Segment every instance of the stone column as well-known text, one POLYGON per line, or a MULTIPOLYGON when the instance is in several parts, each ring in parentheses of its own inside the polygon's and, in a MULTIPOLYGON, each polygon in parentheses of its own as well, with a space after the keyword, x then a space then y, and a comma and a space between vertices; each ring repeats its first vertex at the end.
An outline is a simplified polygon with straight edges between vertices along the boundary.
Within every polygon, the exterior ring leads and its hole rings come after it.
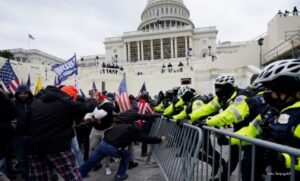
POLYGON ((174 38, 175 44, 175 57, 173 58, 177 58, 178 56, 177 57, 178 53, 177 42, 177 37, 174 38))
POLYGON ((123 53, 124 51, 123 55, 125 60, 128 61, 127 54, 127 45, 126 47, 127 43, 124 43, 124 48, 123 53))
POLYGON ((151 38, 150 42, 151 50, 151 60, 154 60, 154 56, 153 47, 153 40, 151 38))
MULTIPOLYGON (((189 48, 193 49, 192 50, 191 54, 194 50, 193 47, 193 40, 191 35, 189 38, 189 48)), ((191 55, 192 57, 192 54, 191 55)))
POLYGON ((161 59, 164 59, 163 48, 163 39, 160 39, 160 43, 161 53, 161 59))
POLYGON ((141 60, 140 57, 140 43, 141 42, 137 41, 137 61, 141 60))
POLYGON ((173 41, 173 37, 170 38, 171 46, 171 53, 170 51, 171 55, 171 58, 174 58, 174 52, 173 48, 174 50, 173 41))
POLYGON ((188 48, 187 41, 187 37, 185 35, 185 52, 186 58, 188 55, 188 48))
POLYGON ((128 44, 128 61, 131 62, 131 57, 130 46, 130 42, 126 43, 128 44))
POLYGON ((144 52, 143 43, 143 39, 141 42, 141 60, 144 61, 144 52))

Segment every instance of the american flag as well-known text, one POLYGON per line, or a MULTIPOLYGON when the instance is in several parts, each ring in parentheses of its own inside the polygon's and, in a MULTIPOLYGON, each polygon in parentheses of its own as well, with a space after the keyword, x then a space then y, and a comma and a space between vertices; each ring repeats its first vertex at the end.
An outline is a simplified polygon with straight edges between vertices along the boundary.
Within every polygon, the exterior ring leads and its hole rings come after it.
POLYGON ((14 94, 16 90, 19 85, 19 81, 15 73, 12 68, 11 64, 10 63, 8 59, 7 61, 0 70, 0 78, 3 82, 6 88, 7 88, 12 91, 13 95, 14 94))
POLYGON ((131 109, 131 106, 127 91, 126 80, 126 78, 125 75, 121 82, 118 90, 119 94, 117 96, 117 102, 119 106, 121 112, 123 112, 127 110, 131 109))
POLYGON ((156 113, 152 108, 149 103, 142 99, 140 99, 137 106, 139 111, 137 111, 141 114, 149 114, 156 115, 156 113))
POLYGON ((35 39, 31 34, 28 34, 28 38, 32 40, 36 40, 35 39))

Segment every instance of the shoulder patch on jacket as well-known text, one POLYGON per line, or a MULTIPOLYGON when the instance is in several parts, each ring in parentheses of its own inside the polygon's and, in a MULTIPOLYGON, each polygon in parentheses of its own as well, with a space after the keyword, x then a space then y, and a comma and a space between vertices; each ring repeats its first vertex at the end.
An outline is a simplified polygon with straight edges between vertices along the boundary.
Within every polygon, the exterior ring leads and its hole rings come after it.
POLYGON ((236 98, 234 102, 234 104, 238 104, 245 100, 244 96, 240 96, 236 97, 236 98))
POLYGON ((280 124, 287 124, 289 121, 290 116, 287 114, 281 114, 278 118, 277 122, 280 124))

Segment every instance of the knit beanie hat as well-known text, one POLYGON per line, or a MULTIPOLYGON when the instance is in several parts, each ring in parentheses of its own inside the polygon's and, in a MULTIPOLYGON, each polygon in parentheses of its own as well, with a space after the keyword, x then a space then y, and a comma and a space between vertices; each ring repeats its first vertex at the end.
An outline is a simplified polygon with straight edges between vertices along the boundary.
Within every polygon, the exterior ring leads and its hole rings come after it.
POLYGON ((62 89, 61 87, 61 91, 66 92, 64 93, 68 94, 75 102, 77 98, 77 93, 78 93, 77 89, 73 86, 71 85, 68 85, 64 86, 62 89))

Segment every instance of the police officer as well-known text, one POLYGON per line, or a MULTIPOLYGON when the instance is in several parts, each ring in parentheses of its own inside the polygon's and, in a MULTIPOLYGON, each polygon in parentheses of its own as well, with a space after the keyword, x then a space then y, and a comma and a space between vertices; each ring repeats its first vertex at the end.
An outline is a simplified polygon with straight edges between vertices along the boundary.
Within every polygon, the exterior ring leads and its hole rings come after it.
MULTIPOLYGON (((237 132, 239 134, 255 137, 262 137, 262 138, 276 143, 293 147, 300 148, 300 59, 289 59, 275 62, 265 67, 258 77, 256 82, 261 84, 270 90, 264 93, 264 99, 268 104, 277 110, 272 116, 268 116, 268 121, 265 116, 262 121, 256 120, 249 124, 249 126, 237 132)), ((274 151, 267 151, 266 158, 268 164, 272 166, 272 175, 272 180, 289 180, 289 174, 281 175, 286 173, 290 173, 291 163, 291 155, 284 153, 278 153, 274 151)), ((299 180, 300 176, 300 160, 298 156, 295 161, 296 180, 299 180)))
MULTIPOLYGON (((213 99, 213 100, 206 104, 207 105, 201 106, 199 110, 194 111, 190 114, 189 114, 188 118, 192 123, 193 124, 197 124, 197 121, 206 119, 208 116, 212 116, 218 114, 222 109, 224 110, 234 101, 237 96, 242 94, 245 92, 243 89, 239 89, 235 84, 235 80, 233 76, 227 75, 219 75, 215 81, 215 91, 216 95, 213 99)), ((208 163, 213 166, 214 164, 213 172, 212 176, 216 175, 219 169, 219 161, 221 156, 220 155, 213 147, 209 139, 208 142, 206 138, 208 136, 209 136, 207 131, 204 132, 203 146, 206 150, 206 145, 208 148, 209 152, 204 154, 208 154, 209 160, 208 158, 208 163), (215 160, 217 160, 213 165, 213 160, 211 157, 214 153, 215 155, 215 160)), ((199 153, 199 159, 206 160, 205 158, 202 158, 203 153, 199 153)), ((223 158, 221 163, 225 166, 225 159, 224 161, 223 158)), ((220 139, 225 139, 221 137, 220 137, 220 139)), ((205 152, 207 151, 205 150, 203 149, 205 152)))
MULTIPOLYGON (((255 118, 259 115, 264 113, 265 111, 269 109, 264 99, 262 93, 264 92, 259 92, 256 96, 252 97, 247 97, 243 95, 239 96, 235 99, 234 103, 227 107, 227 109, 216 115, 208 118, 201 125, 206 125, 212 127, 221 127, 226 126, 233 125, 233 130, 234 132, 246 126, 255 118)), ((238 163, 239 156, 238 158, 239 151, 238 140, 235 140, 231 142, 224 136, 222 142, 224 143, 231 144, 230 155, 230 159, 227 164, 223 169, 221 176, 222 180, 228 180, 228 176, 229 162, 230 164, 230 172, 229 170, 230 175, 235 169, 238 163)), ((251 165, 252 147, 251 145, 244 143, 242 148, 244 153, 242 163, 242 175, 244 181, 251 179, 251 170, 249 170, 248 166, 251 165)), ((252 84, 250 87, 255 90, 251 90, 248 87, 248 92, 255 92, 260 89, 258 84, 252 84)), ((261 174, 257 176, 254 180, 260 180, 261 174)), ((259 155, 259 153, 256 154, 259 155)), ((256 166, 259 167, 259 165, 256 166)))

